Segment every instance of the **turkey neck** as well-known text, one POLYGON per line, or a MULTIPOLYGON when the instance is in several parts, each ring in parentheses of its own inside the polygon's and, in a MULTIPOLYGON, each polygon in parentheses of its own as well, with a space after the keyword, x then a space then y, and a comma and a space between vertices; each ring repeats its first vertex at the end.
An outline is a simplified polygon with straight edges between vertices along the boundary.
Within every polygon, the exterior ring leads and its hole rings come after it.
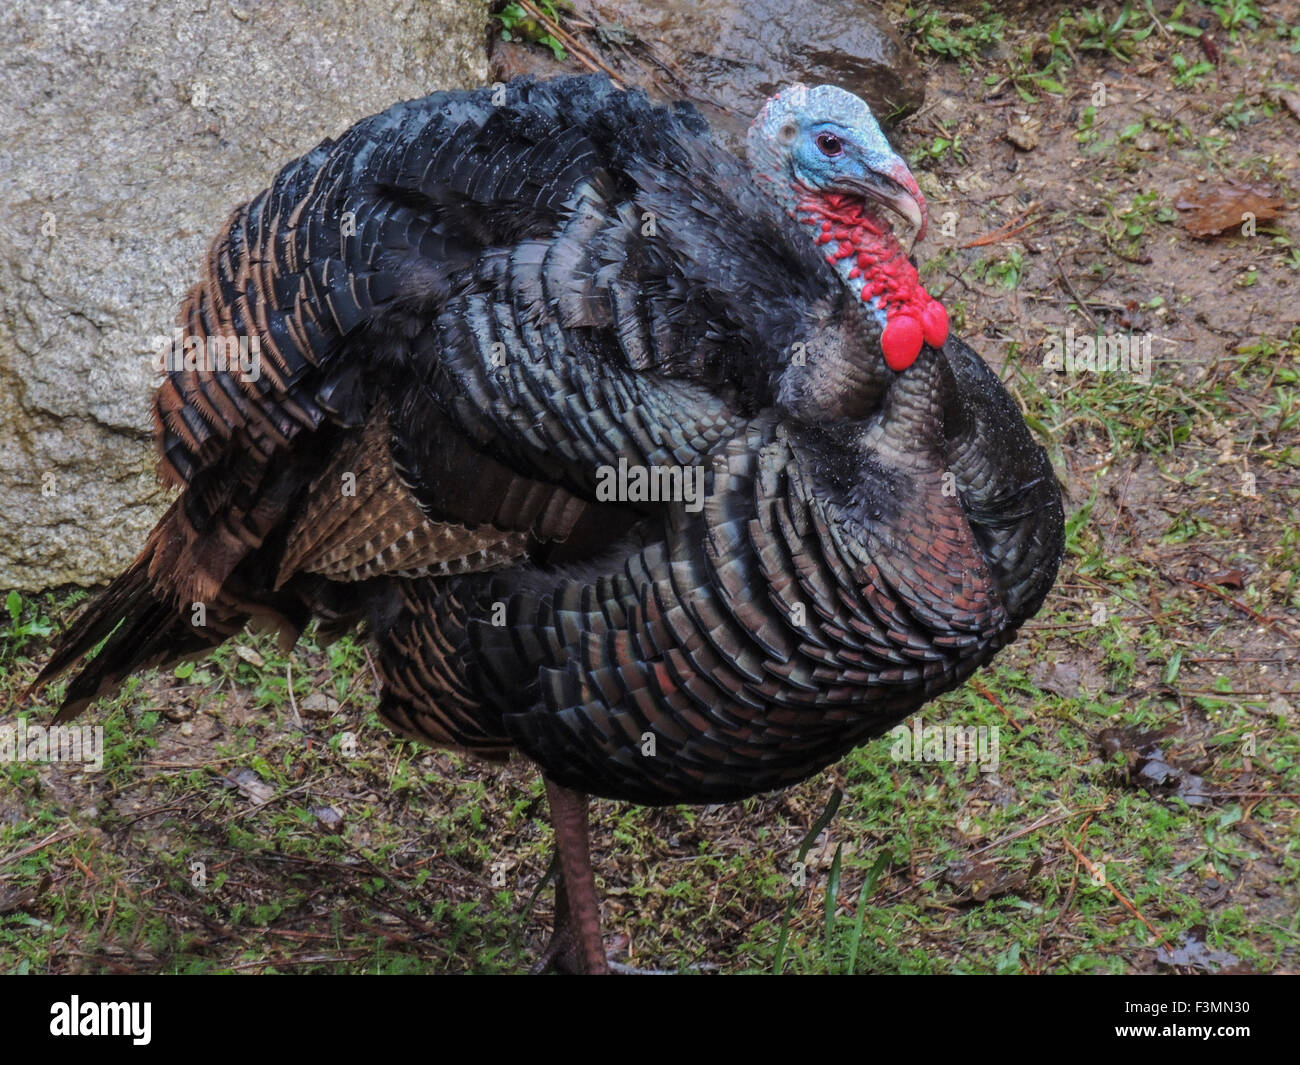
POLYGON ((914 490, 923 488, 915 479, 921 477, 937 491, 942 473, 948 472, 945 426, 946 414, 960 411, 953 374, 941 354, 927 347, 905 373, 897 374, 882 368, 875 381, 884 385, 874 398, 872 412, 866 416, 831 424, 809 424, 792 435, 810 445, 813 453, 800 461, 850 513, 875 508, 882 477, 891 484, 898 475, 914 490))
POLYGON ((865 528, 903 558, 928 550, 928 530, 966 528, 970 535, 965 566, 986 574, 1013 620, 1033 615, 1051 585, 1059 560, 1063 517, 1059 489, 1045 453, 1032 438, 1008 393, 969 347, 954 338, 942 351, 927 347, 905 373, 889 375, 869 415, 832 424, 807 424, 791 429, 790 437, 800 475, 812 479, 814 496, 832 503, 827 515, 846 533, 846 541, 857 541, 865 528))

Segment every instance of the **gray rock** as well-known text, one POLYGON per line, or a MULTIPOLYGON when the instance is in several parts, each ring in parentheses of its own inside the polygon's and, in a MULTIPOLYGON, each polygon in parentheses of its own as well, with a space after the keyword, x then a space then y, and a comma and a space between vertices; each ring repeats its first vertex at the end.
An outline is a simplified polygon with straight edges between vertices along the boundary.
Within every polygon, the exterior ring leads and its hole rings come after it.
MULTIPOLYGON (((836 84, 863 97, 882 120, 921 107, 926 83, 922 70, 883 13, 863 0, 819 0, 815 3, 792 3, 788 0, 603 0, 598 4, 574 0, 574 12, 597 28, 583 37, 583 44, 628 83, 644 85, 655 96, 688 97, 698 105, 727 148, 740 151, 748 125, 769 95, 794 82, 836 84), (625 50, 628 42, 642 42, 676 72, 677 84, 641 52, 625 50)), ((522 71, 545 76, 581 70, 575 63, 557 64, 546 50, 536 46, 504 45, 494 40, 491 56, 493 76, 503 80, 522 71)))
POLYGON ((150 338, 170 332, 181 297, 197 277, 202 254, 232 208, 264 187, 281 165, 358 120, 398 100, 485 82, 485 0, 215 0, 180 5, 164 0, 62 0, 6 5, 0 14, 0 421, 0 587, 27 590, 104 581, 128 564, 169 499, 154 479, 149 396, 155 383, 150 338))

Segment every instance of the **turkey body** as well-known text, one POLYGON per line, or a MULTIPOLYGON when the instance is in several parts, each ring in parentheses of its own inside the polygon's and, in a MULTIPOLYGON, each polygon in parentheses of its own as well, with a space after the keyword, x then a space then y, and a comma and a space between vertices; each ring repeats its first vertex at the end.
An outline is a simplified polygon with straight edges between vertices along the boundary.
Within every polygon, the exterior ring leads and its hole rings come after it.
MULTIPOLYGON (((256 374, 197 363, 172 366, 154 400, 161 475, 182 491, 133 564, 72 625, 37 681, 44 683, 108 640, 69 684, 59 719, 67 719, 134 671, 213 647, 256 618, 294 637, 315 616, 327 634, 362 624, 377 648, 384 718, 401 734, 499 759, 520 750, 547 776, 561 844, 575 833, 558 806, 570 792, 652 804, 729 801, 803 780, 978 669, 1038 610, 1055 577, 1063 542, 1060 489, 1011 398, 975 353, 956 339, 924 347, 903 373, 880 360, 881 309, 852 287, 744 165, 717 147, 690 108, 662 109, 595 77, 429 96, 375 115, 285 167, 267 190, 231 215, 179 317, 185 339, 256 338, 261 360, 256 374), (700 471, 701 497, 607 499, 601 481, 617 466, 700 471)), ((563 866, 581 942, 576 967, 600 967, 591 893, 578 890, 586 843, 563 866)))
POLYGON ((580 791, 647 804, 731 801, 800 781, 891 726, 933 696, 955 686, 1011 639, 1021 620, 1037 611, 1060 559, 1059 488, 1001 385, 969 348, 954 340, 913 367, 888 408, 869 418, 828 427, 787 425, 770 412, 751 421, 708 456, 703 511, 674 510, 645 543, 628 542, 593 581, 551 570, 523 570, 406 586, 396 617, 376 620, 384 671, 406 679, 402 697, 388 702, 389 719, 417 735, 423 708, 456 700, 504 746, 520 748, 555 781, 580 791), (999 477, 1018 464, 1034 472, 1008 484, 999 477), (489 621, 495 604, 506 606, 498 625, 489 621))

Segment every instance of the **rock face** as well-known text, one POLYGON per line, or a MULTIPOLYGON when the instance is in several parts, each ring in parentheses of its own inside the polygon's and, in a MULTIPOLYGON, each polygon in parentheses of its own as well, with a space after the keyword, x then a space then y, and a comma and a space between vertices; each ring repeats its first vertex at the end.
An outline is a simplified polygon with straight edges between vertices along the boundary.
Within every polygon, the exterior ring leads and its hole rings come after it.
MULTIPOLYGON (((728 148, 739 151, 749 124, 767 97, 794 82, 835 84, 864 98, 880 118, 917 109, 924 100, 924 73, 883 14, 866 0, 818 0, 814 3, 792 3, 788 0, 573 0, 574 13, 595 29, 584 36, 582 43, 629 83, 646 84, 648 75, 663 83, 659 95, 687 96, 698 106, 728 148), (676 79, 658 77, 664 70, 644 54, 646 45, 676 73, 676 79)), ((544 48, 493 43, 491 56, 493 76, 501 80, 525 71, 547 76, 575 69, 555 62, 544 48)))
POLYGON ((154 480, 149 397, 155 382, 153 337, 171 332, 180 299, 197 274, 200 257, 233 207, 265 186, 280 166, 357 120, 402 99, 485 82, 485 0, 238 0, 200 5, 157 0, 57 0, 48 3, 6 5, 0 17, 0 423, 0 589, 32 590, 104 581, 127 565, 169 500, 154 480))

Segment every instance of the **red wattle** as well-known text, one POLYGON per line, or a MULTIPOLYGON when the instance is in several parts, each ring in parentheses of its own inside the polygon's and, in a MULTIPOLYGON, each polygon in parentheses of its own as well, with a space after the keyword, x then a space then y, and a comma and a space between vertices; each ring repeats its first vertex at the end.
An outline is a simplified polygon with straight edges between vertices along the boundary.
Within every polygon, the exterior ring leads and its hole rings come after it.
POLYGON ((935 348, 941 348, 946 341, 949 330, 949 319, 945 308, 936 300, 931 299, 921 313, 922 326, 926 343, 935 348))
POLYGON ((939 348, 947 341, 950 324, 946 309, 925 290, 888 224, 865 209, 862 201, 836 195, 816 194, 801 200, 791 214, 815 231, 814 242, 826 248, 825 259, 851 282, 859 283, 858 296, 878 313, 883 312, 887 319, 880 343, 886 364, 897 373, 907 369, 917 358, 924 343, 939 348))
POLYGON ((916 318, 909 315, 899 315, 889 320, 882 334, 881 347, 887 365, 896 372, 906 370, 916 359, 921 349, 923 341, 923 329, 921 324, 916 318))

